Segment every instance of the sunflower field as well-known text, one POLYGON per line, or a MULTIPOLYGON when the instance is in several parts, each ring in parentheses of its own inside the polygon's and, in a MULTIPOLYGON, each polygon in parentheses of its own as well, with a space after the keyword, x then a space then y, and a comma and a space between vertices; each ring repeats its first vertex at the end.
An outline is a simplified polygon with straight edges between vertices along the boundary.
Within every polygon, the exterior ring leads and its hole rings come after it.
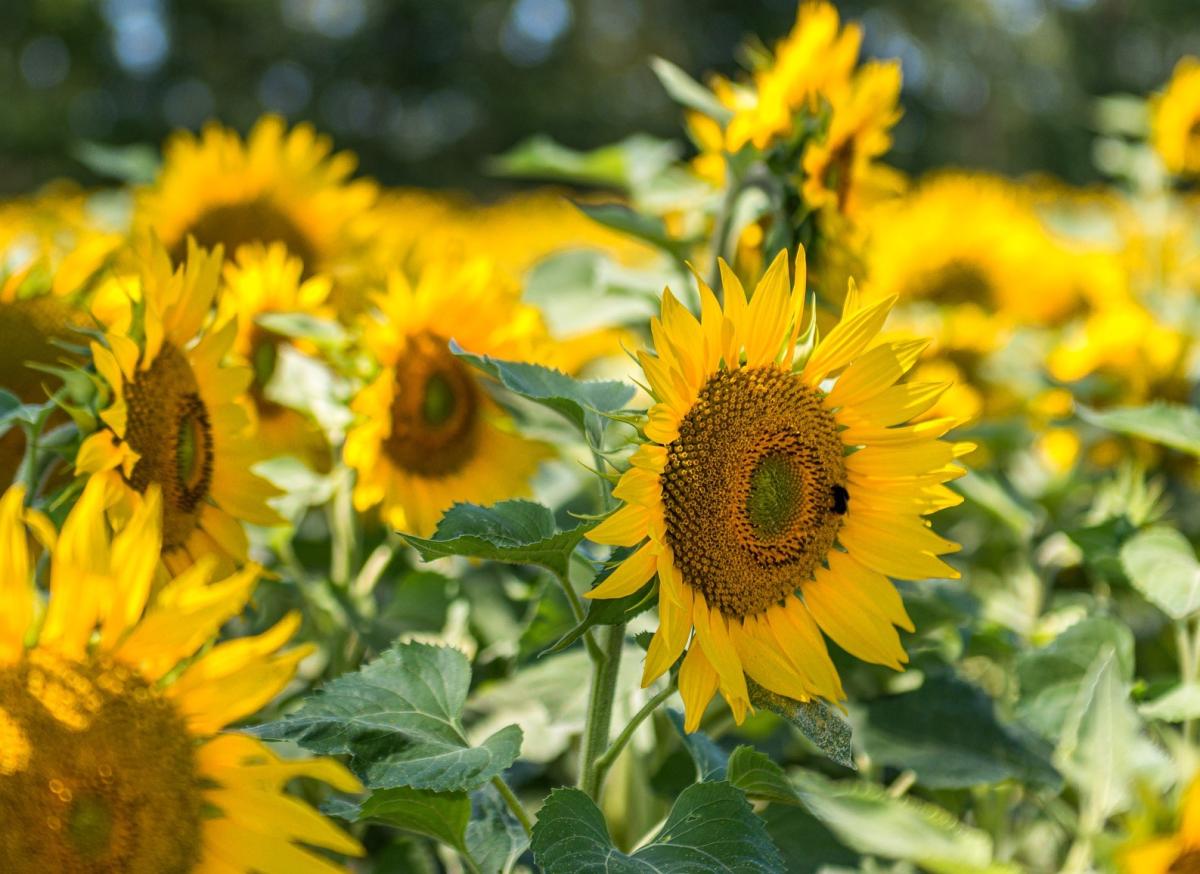
MULTIPOLYGON (((1200 58, 1182 53, 1156 91, 1099 98, 1090 135, 1103 184, 1071 185, 1044 171, 1009 177, 947 166, 906 174, 888 160, 904 107, 902 61, 862 50, 868 27, 823 0, 803 0, 789 30, 746 41, 731 76, 642 57, 673 104, 674 140, 639 132, 597 149, 571 149, 545 134, 522 140, 487 164, 511 193, 490 199, 376 182, 325 131, 266 112, 247 129, 212 120, 175 131, 157 148, 89 144, 82 158, 104 183, 54 182, 0 202, 0 874, 306 874, 839 872, 1200 874, 1200 58)), ((31 83, 45 75, 45 44, 19 61, 31 83)))

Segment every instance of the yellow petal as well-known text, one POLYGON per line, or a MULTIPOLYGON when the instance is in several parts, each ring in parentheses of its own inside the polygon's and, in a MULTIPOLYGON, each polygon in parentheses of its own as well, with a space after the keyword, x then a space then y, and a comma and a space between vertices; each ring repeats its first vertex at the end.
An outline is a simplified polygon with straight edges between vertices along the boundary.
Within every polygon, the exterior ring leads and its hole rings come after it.
POLYGON ((838 379, 828 398, 828 404, 833 407, 851 406, 875 396, 896 383, 915 362, 920 353, 929 343, 925 340, 895 343, 886 343, 869 350, 852 362, 838 379))
POLYGON ((710 610, 701 594, 697 592, 694 596, 693 609, 693 623, 698 641, 708 660, 717 672, 722 690, 733 706, 734 699, 749 701, 743 668, 730 636, 726 618, 719 610, 710 610))
POLYGON ((842 319, 818 345, 805 367, 801 377, 811 385, 817 385, 829 375, 851 363, 870 343, 878 334, 887 318, 895 301, 895 297, 890 297, 842 319))
POLYGON ((843 649, 862 660, 887 666, 899 670, 907 658, 894 627, 887 617, 863 597, 863 593, 836 573, 824 568, 818 568, 814 579, 803 583, 802 590, 804 603, 821 629, 843 649))
POLYGON ((586 537, 594 543, 613 546, 633 546, 645 539, 649 532, 649 511, 646 507, 635 504, 625 504, 589 532, 586 537))
POLYGON ((679 676, 679 692, 684 704, 685 716, 685 731, 689 733, 697 730, 706 709, 717 689, 718 683, 718 675, 703 653, 700 645, 694 644, 689 648, 680 669, 679 676))
POLYGON ((24 518, 24 488, 20 485, 12 485, 0 499, 0 604, 5 605, 0 612, 0 666, 16 662, 24 648, 23 640, 33 619, 33 579, 31 574, 32 564, 24 518))
POLYGON ((957 579, 960 575, 957 571, 931 553, 918 551, 909 547, 899 549, 879 542, 874 529, 855 523, 848 518, 838 535, 838 539, 854 557, 868 567, 878 572, 898 579, 919 580, 933 578, 957 579))
POLYGON ((722 355, 729 369, 737 369, 740 364, 746 318, 748 309, 745 291, 740 281, 724 259, 719 259, 718 263, 723 289, 725 322, 722 332, 722 355))
POLYGON ((158 565, 162 542, 162 500, 160 487, 152 485, 138 504, 129 520, 113 538, 112 547, 113 574, 121 579, 121 585, 114 590, 114 599, 104 619, 101 635, 101 646, 110 650, 122 635, 137 622, 143 612, 158 565))
POLYGON ((624 502, 645 506, 649 506, 661 499, 661 488, 659 476, 644 469, 632 467, 622 475, 613 491, 613 497, 624 502))
POLYGON ((639 591, 654 575, 657 568, 658 555, 656 545, 652 541, 643 546, 626 559, 600 584, 585 594, 588 599, 607 599, 624 597, 639 591))
MULTIPOLYGON (((660 624, 650 644, 644 665, 642 687, 648 686, 676 662, 687 643, 692 627, 692 589, 684 585, 670 595, 662 591, 668 585, 664 583, 660 587, 659 610, 660 624)), ((660 574, 660 580, 668 579, 668 574, 660 574)))
POLYGON ((746 367, 759 367, 775 361, 782 345, 788 334, 788 311, 790 302, 787 255, 786 250, 781 250, 758 285, 749 304, 745 333, 746 367))
POLYGON ((777 647, 773 638, 757 617, 747 617, 743 622, 733 621, 729 623, 730 635, 746 673, 758 684, 777 694, 800 701, 810 700, 814 690, 804 677, 777 647))

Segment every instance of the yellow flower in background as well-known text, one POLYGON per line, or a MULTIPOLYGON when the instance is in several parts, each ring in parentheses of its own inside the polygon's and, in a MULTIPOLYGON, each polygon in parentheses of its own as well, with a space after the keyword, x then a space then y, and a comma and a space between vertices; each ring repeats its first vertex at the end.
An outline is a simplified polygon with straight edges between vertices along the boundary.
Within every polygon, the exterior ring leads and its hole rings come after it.
POLYGON ((900 669, 907 658, 894 626, 913 627, 889 578, 918 579, 959 575, 938 557, 959 547, 935 534, 923 516, 961 501, 944 483, 962 473, 954 461, 971 447, 938 440, 956 423, 949 419, 903 425, 935 403, 945 384, 897 383, 925 347, 924 341, 877 342, 893 299, 867 305, 852 288, 840 323, 793 370, 806 287, 802 252, 790 290, 786 255, 779 254, 747 303, 742 285, 723 261, 724 310, 702 282, 699 321, 666 291, 660 318, 650 323, 656 352, 638 354, 654 399, 641 443, 613 493, 623 505, 588 535, 596 543, 637 548, 589 597, 615 598, 633 594, 658 574, 660 623, 645 661, 643 683, 652 683, 687 649, 678 679, 689 731, 695 730, 708 703, 719 689, 740 724, 749 705, 746 676, 773 692, 799 700, 845 698, 821 632, 856 657, 900 669))
POLYGON ((749 142, 761 151, 767 149, 775 139, 788 137, 793 133, 795 112, 802 107, 816 108, 818 97, 839 89, 848 81, 858 56, 863 33, 856 24, 841 28, 837 9, 829 2, 805 2, 800 5, 794 27, 776 46, 772 63, 753 74, 753 89, 736 89, 737 97, 724 100, 735 112, 725 131, 727 151, 736 152, 749 142))
POLYGON ((1063 383, 1077 383, 1090 378, 1093 385, 1080 389, 1089 403, 1101 406, 1143 403, 1159 399, 1186 402, 1190 391, 1188 368, 1196 353, 1192 337, 1185 331, 1160 321, 1145 306, 1127 299, 1098 309, 1080 323, 1067 329, 1048 356, 1046 364, 1050 375, 1063 383))
POLYGON ((217 324, 236 323, 237 329, 232 350, 251 367, 254 377, 247 394, 255 420, 256 439, 265 456, 296 455, 318 469, 328 469, 330 462, 330 446, 325 434, 310 417, 272 399, 268 394, 284 348, 292 345, 291 339, 262 325, 258 318, 268 315, 304 314, 318 316, 330 315, 326 304, 331 292, 331 281, 323 276, 303 277, 303 263, 280 242, 266 246, 255 244, 240 247, 234 259, 225 262, 222 291, 218 299, 217 324))
POLYGON ((101 475, 133 497, 156 485, 163 493, 163 561, 176 574, 206 554, 221 555, 226 566, 246 559, 247 541, 241 522, 270 525, 280 521, 266 501, 279 491, 249 470, 263 455, 255 444, 250 418, 239 401, 254 376, 249 368, 223 363, 236 337, 236 323, 205 329, 216 294, 222 261, 220 250, 210 254, 190 245, 186 263, 175 270, 164 248, 154 241, 138 253, 139 276, 130 279, 126 313, 105 332, 105 345, 93 341, 91 349, 98 376, 113 400, 100 415, 101 428, 83 441, 75 466, 80 473, 101 475))
POLYGON ((832 207, 847 215, 859 213, 875 161, 890 149, 892 140, 890 132, 901 116, 899 101, 901 74, 899 62, 891 61, 866 63, 847 85, 830 91, 830 124, 824 139, 808 144, 803 159, 804 179, 803 194, 806 205, 816 209, 832 207))
POLYGON ((212 122, 198 138, 187 131, 176 133, 165 145, 163 167, 155 184, 139 192, 134 217, 135 234, 156 233, 177 264, 187 255, 187 237, 194 237, 201 247, 212 248, 222 244, 231 255, 243 244, 281 242, 303 262, 306 275, 333 270, 338 262, 363 246, 354 228, 355 221, 375 203, 376 187, 371 181, 351 178, 357 159, 348 152, 333 153, 331 140, 304 123, 288 131, 279 116, 266 116, 258 121, 244 141, 233 131, 212 122))
POLYGON ((1180 809, 1178 831, 1170 836, 1152 839, 1127 849, 1120 854, 1119 859, 1124 874, 1194 874, 1200 870, 1200 778, 1194 778, 1183 794, 1180 809))
POLYGON ((1200 59, 1187 55, 1177 63, 1171 79, 1162 93, 1151 99, 1151 142, 1168 170, 1175 175, 1191 175, 1200 173, 1200 59))
POLYGON ((904 307, 919 302, 940 308, 950 322, 962 320, 962 327, 949 326, 951 345, 987 346, 988 337, 979 335, 987 322, 991 336, 1004 326, 1051 324, 1072 314, 1079 305, 1079 288, 1063 281, 1059 262, 1065 255, 1017 188, 998 178, 975 174, 950 173, 929 178, 906 197, 873 211, 868 218, 870 242, 868 246, 869 292, 878 299, 896 295, 904 307))
POLYGON ((488 504, 526 492, 539 463, 551 453, 548 446, 518 436, 510 417, 489 397, 475 371, 448 351, 451 338, 470 352, 515 360, 544 360, 545 327, 537 310, 521 303, 519 288, 484 258, 461 262, 448 260, 427 265, 413 284, 398 272, 392 274, 386 294, 379 299, 380 318, 368 318, 362 342, 381 368, 378 375, 351 403, 359 420, 346 437, 344 461, 358 473, 353 503, 362 512, 378 505, 386 523, 400 530, 428 536, 444 511, 457 501, 488 504))
POLYGON ((122 527, 110 532, 106 523, 110 492, 103 480, 91 480, 57 536, 45 516, 23 508, 24 490, 13 486, 0 500, 0 725, 0 855, 6 870, 58 872, 117 871, 144 874, 164 872, 335 872, 343 869, 297 843, 357 856, 361 847, 309 806, 283 792, 288 781, 301 776, 320 779, 345 792, 361 791, 357 779, 331 759, 281 760, 258 740, 222 730, 259 710, 290 682, 300 660, 312 651, 311 645, 279 652, 299 626, 295 613, 261 635, 212 644, 222 624, 242 611, 255 586, 255 568, 211 583, 215 562, 209 558, 170 581, 149 605, 161 540, 161 499, 157 488, 148 488, 122 527), (50 552, 49 597, 43 617, 36 619, 38 598, 28 533, 32 531, 50 552))

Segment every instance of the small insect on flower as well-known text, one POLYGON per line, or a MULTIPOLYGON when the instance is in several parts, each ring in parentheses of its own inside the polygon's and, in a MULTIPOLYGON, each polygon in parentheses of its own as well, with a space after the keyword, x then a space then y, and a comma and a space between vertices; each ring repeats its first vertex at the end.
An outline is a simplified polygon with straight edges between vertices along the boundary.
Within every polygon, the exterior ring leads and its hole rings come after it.
POLYGON ((832 489, 833 501, 833 512, 844 516, 848 511, 849 497, 849 493, 845 487, 835 484, 832 489))

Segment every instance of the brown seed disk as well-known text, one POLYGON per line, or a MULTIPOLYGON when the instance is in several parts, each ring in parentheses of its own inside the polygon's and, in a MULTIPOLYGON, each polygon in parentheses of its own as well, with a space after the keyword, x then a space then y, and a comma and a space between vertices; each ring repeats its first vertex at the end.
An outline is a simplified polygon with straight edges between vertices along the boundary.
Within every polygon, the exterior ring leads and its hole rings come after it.
POLYGON ((138 371, 133 381, 125 383, 124 392, 128 410, 126 437, 128 444, 141 455, 129 478, 130 485, 142 493, 153 482, 162 488, 164 509, 163 529, 164 549, 174 549, 183 546, 197 526, 201 509, 211 486, 214 458, 213 434, 208 411, 199 393, 198 383, 186 357, 171 344, 165 343, 148 369, 138 371))
POLYGON ((195 744, 175 706, 127 667, 101 661, 73 662, 34 649, 25 663, 0 670, 0 709, 28 742, 29 754, 13 772, 0 773, 0 854, 5 870, 73 874, 100 872, 155 874, 192 871, 200 858, 203 799, 195 757, 195 744))
POLYGON ((661 478, 667 538, 683 580, 702 594, 711 608, 736 618, 759 613, 789 595, 814 572, 833 546, 843 515, 835 511, 834 486, 845 486, 846 474, 836 422, 822 403, 822 395, 788 372, 771 366, 718 372, 709 379, 679 426, 680 436, 669 445, 666 465, 661 478))
POLYGON ((446 339, 430 333, 423 333, 410 338, 394 370, 394 393, 390 409, 391 432, 384 442, 383 450, 397 466, 417 476, 437 479, 456 473, 476 454, 480 436, 480 409, 483 399, 475 379, 464 364, 449 352, 446 339))
POLYGON ((306 277, 316 269, 317 253, 312 242, 304 232, 270 200, 265 197, 250 201, 214 206, 197 217, 169 249, 173 262, 178 264, 186 260, 188 236, 193 236, 200 247, 211 249, 223 244, 226 257, 232 257, 240 246, 253 243, 269 244, 275 242, 283 242, 291 254, 302 260, 306 277))

